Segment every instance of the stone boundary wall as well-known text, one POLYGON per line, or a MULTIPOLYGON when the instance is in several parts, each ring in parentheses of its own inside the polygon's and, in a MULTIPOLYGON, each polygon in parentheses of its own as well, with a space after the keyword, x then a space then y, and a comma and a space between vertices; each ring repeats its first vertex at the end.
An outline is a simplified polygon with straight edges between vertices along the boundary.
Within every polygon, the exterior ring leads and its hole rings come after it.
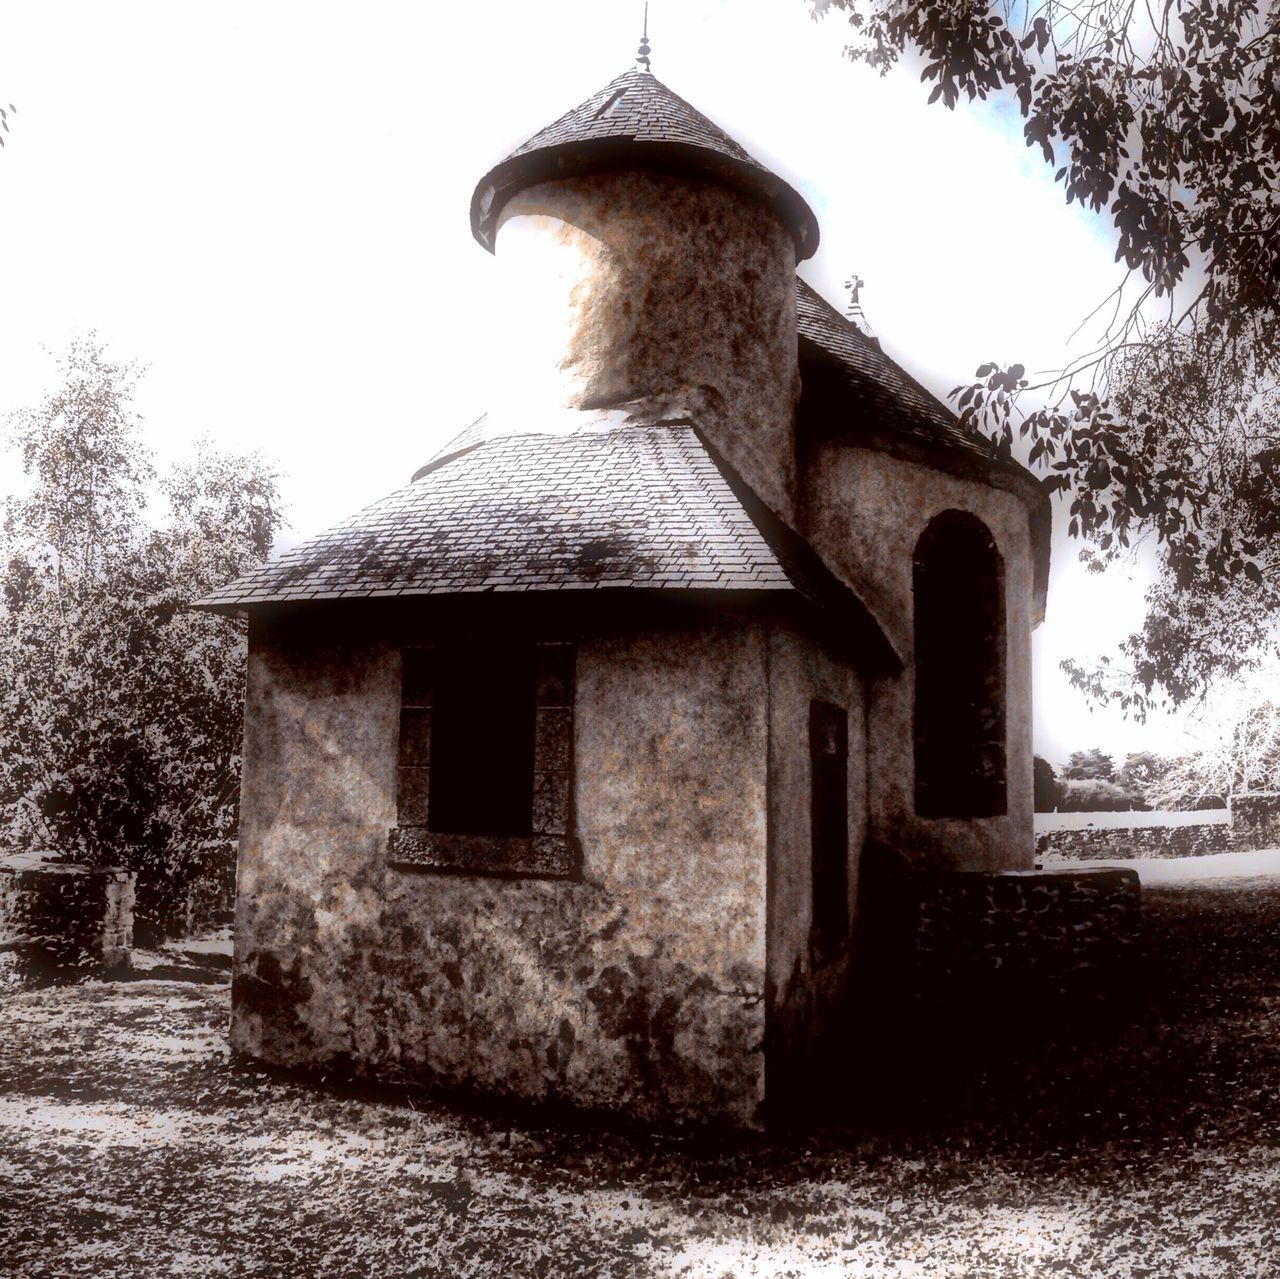
POLYGON ((1268 793, 1234 797, 1231 803, 1232 850, 1237 851, 1250 851, 1280 847, 1280 794, 1268 793))
POLYGON ((0 860, 0 958, 4 958, 6 970, 18 969, 19 978, 37 972, 110 970, 128 963, 133 943, 133 913, 136 876, 132 871, 58 862, 42 854, 19 854, 0 860))
POLYGON ((1039 1064, 1079 1035, 1092 1036, 1105 1024, 1121 1025, 1138 1011, 1145 987, 1140 880, 1134 868, 1063 867, 1038 871, 942 873, 911 868, 889 850, 870 845, 871 888, 860 896, 859 941, 863 977, 858 990, 859 1016, 851 1020, 849 1051, 841 1058, 843 1095, 849 1095, 848 1071, 860 1078, 852 1094, 873 1122, 900 1111, 905 1117, 943 1112, 958 1100, 966 1106, 996 1078, 1024 1087, 1039 1064))
POLYGON ((1075 860, 1196 857, 1235 851, 1252 851, 1280 846, 1280 794, 1260 794, 1234 797, 1226 815, 1220 810, 1201 813, 1037 814, 1036 857, 1047 862, 1067 862, 1075 860), (1054 817, 1080 818, 1081 824, 1071 828, 1043 829, 1054 817))
POLYGON ((151 946, 170 938, 188 936, 204 929, 229 924, 234 911, 237 843, 234 839, 208 842, 183 852, 172 876, 151 875, 144 870, 138 874, 134 912, 135 941, 140 946, 151 946))
POLYGON ((232 840, 206 843, 186 855, 181 878, 173 881, 148 877, 122 868, 102 868, 62 861, 53 853, 14 854, 0 859, 0 983, 68 971, 103 971, 128 964, 134 944, 149 945, 230 922, 234 908, 236 843, 232 840))
POLYGON ((1099 859, 1174 858, 1203 856, 1228 851, 1232 848, 1231 823, 1218 821, 1172 826, 1145 825, 1088 827, 1082 829, 1050 831, 1036 834, 1035 855, 1046 862, 1099 859))

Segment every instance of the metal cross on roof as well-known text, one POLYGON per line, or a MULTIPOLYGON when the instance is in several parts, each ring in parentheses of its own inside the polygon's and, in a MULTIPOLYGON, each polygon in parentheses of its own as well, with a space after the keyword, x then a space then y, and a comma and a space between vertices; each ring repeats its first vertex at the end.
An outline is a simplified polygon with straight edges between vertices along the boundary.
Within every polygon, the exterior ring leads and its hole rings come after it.
POLYGON ((644 14, 644 27, 636 58, 637 65, 646 71, 651 71, 650 58, 650 45, 647 34, 647 24, 648 4, 646 0, 644 14))
POLYGON ((855 274, 845 281, 845 286, 850 292, 850 298, 846 313, 851 316, 861 315, 862 311, 860 299, 860 291, 865 285, 865 280, 855 274))

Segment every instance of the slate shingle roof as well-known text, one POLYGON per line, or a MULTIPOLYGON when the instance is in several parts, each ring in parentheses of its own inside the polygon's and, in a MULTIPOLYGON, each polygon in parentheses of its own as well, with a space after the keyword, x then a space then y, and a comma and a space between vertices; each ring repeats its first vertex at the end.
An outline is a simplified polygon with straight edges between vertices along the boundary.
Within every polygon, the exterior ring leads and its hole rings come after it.
POLYGON ((871 402, 881 420, 881 426, 963 451, 976 457, 995 461, 993 446, 971 431, 946 407, 887 356, 852 323, 798 276, 796 283, 798 333, 802 343, 807 340, 839 364, 857 392, 871 402))
POLYGON ((798 433, 813 429, 843 432, 854 419, 860 443, 1015 493, 1029 510, 1033 552, 1033 620, 1043 620, 1047 594, 1052 520, 1050 499, 1039 479, 1012 458, 1000 458, 990 443, 968 428, 942 403, 921 386, 804 281, 797 277, 797 319, 803 388, 797 416, 798 433), (826 380, 814 373, 833 372, 838 390, 833 400, 826 386, 818 390, 811 408, 812 383, 826 380))
POLYGON ((801 194, 762 165, 728 135, 649 72, 631 68, 560 118, 533 136, 481 179, 472 198, 472 232, 482 245, 492 250, 497 221, 506 202, 519 190, 544 180, 620 168, 657 168, 715 181, 760 197, 788 227, 796 241, 799 261, 815 253, 819 236, 817 219, 801 194))
POLYGON ((452 437, 433 454, 411 477, 411 481, 417 481, 429 471, 444 462, 472 449, 485 441, 488 414, 484 413, 452 437))
POLYGON ((692 426, 639 426, 564 435, 511 435, 484 442, 430 470, 414 482, 208 596, 197 607, 224 609, 279 602, 444 594, 621 588, 792 591, 825 601, 841 590, 854 605, 857 597, 836 582, 801 540, 760 508, 749 514, 750 495, 727 478, 692 426))
POLYGON ((724 154, 763 171, 763 167, 731 137, 646 70, 632 68, 615 78, 593 95, 536 134, 514 151, 509 159, 542 149, 604 137, 616 137, 634 141, 684 142, 724 154))

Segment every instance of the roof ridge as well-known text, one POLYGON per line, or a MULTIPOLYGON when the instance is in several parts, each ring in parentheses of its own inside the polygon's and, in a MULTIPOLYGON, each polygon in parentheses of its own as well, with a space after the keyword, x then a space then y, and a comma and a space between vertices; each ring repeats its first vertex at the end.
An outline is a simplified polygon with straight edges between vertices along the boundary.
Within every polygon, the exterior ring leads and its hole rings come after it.
POLYGON ((537 131, 511 152, 508 158, 524 153, 532 149, 531 144, 539 137, 556 129, 567 122, 597 99, 603 99, 622 81, 642 73, 633 67, 627 69, 575 106, 570 108, 537 131))
POLYGON ((693 481, 719 516, 728 526, 735 541, 745 549, 746 529, 750 529, 758 549, 766 552, 779 572, 786 574, 786 568, 755 522, 744 508, 716 460, 706 439, 694 422, 668 425, 655 423, 649 429, 656 431, 681 432, 694 449, 694 456, 690 457, 682 451, 682 459, 691 472, 693 481))
POLYGON ((796 590, 822 608, 837 600, 852 614, 857 641, 882 669, 896 671, 902 668, 902 659, 878 619, 855 589, 834 572, 811 542, 770 507, 735 467, 701 432, 696 430, 696 434, 709 463, 719 474, 733 496, 744 518, 768 547, 775 561, 796 590))
POLYGON ((431 471, 483 444, 486 439, 483 428, 489 417, 487 410, 448 439, 428 460, 413 473, 410 483, 416 482, 431 471))

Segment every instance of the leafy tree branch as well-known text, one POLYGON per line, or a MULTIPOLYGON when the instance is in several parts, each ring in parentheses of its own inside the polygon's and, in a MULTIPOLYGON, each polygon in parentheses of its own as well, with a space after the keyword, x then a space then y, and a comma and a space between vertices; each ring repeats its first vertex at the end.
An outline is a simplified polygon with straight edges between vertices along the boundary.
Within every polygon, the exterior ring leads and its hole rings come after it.
POLYGON ((47 849, 81 860, 127 864, 155 881, 179 881, 199 845, 235 833, 245 652, 243 630, 190 610, 187 604, 265 557, 282 520, 274 474, 259 456, 238 457, 201 440, 194 457, 160 475, 141 441, 133 397, 140 370, 112 360, 92 337, 73 343, 61 361, 61 384, 38 405, 11 415, 6 434, 21 458, 30 487, 4 502, 0 541, 0 827, 9 846, 47 849))
POLYGON ((1096 349, 1033 382, 1022 365, 984 364, 971 385, 953 391, 961 415, 989 436, 1006 456, 1021 437, 1030 463, 1069 504, 1069 532, 1086 541, 1099 567, 1151 534, 1159 547, 1160 578, 1149 597, 1146 623, 1123 645, 1128 662, 1076 682, 1140 715, 1157 692, 1183 703, 1273 649, 1280 606, 1280 473, 1280 12, 1259 0, 1170 0, 1158 6, 1126 0, 992 4, 971 0, 810 0, 815 16, 841 13, 851 27, 850 57, 886 73, 910 53, 935 99, 947 106, 1003 93, 1018 105, 1025 139, 1054 169, 1067 201, 1109 213, 1125 278, 1094 315, 1112 312, 1096 349), (1166 314, 1152 313, 1154 299, 1165 299, 1166 314))

